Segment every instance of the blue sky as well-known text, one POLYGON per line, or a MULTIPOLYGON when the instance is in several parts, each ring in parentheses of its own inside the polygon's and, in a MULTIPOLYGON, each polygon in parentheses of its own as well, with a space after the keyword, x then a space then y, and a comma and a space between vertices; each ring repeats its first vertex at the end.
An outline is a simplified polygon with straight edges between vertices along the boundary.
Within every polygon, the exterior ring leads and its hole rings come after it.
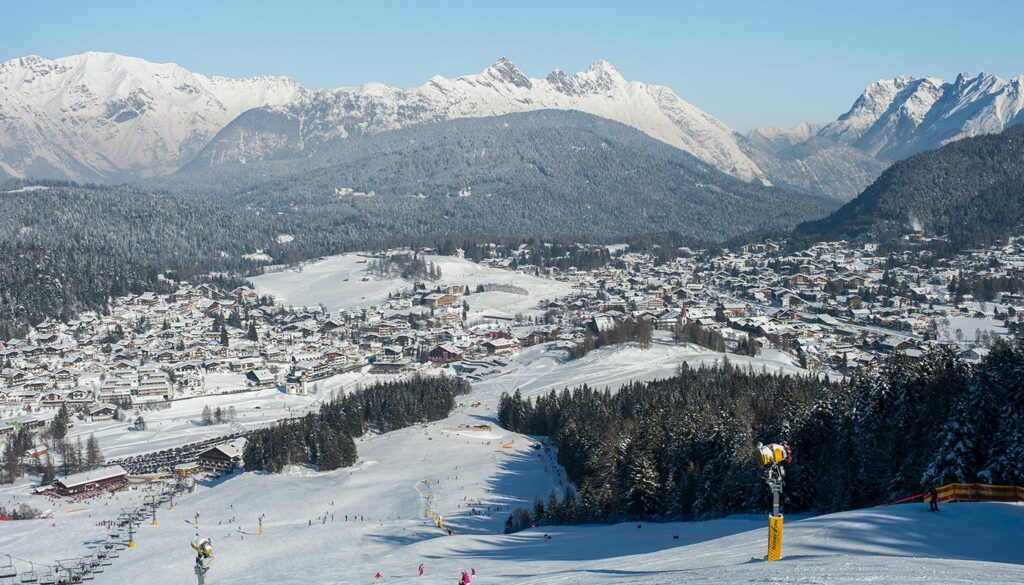
POLYGON ((0 61, 32 53, 52 58, 91 50, 111 51, 159 62, 172 61, 199 73, 238 76, 261 74, 286 74, 311 87, 335 87, 377 81, 400 86, 418 85, 435 73, 450 76, 479 71, 504 54, 532 77, 542 77, 554 67, 576 72, 600 57, 613 63, 627 78, 668 85, 683 97, 741 131, 760 125, 790 125, 800 121, 829 121, 844 111, 870 81, 903 73, 953 78, 957 73, 987 71, 1007 78, 1024 73, 1024 43, 1020 43, 1024 1, 877 1, 719 0, 710 2, 475 0, 323 2, 319 1, 266 2, 261 0, 184 2, 22 0, 4 7, 0 21, 0 61))

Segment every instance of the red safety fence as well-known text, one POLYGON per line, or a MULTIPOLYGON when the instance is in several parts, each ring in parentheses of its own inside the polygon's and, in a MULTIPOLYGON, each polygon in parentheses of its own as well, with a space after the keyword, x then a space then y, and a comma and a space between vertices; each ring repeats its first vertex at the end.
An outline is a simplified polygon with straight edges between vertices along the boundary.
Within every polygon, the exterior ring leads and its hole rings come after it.
MULTIPOLYGON (((960 502, 1024 502, 1024 487, 981 484, 977 483, 966 484, 960 483, 956 483, 943 486, 936 489, 939 503, 960 502)), ((925 492, 887 503, 874 506, 881 507, 918 500, 925 502, 930 502, 930 496, 925 492)))
MULTIPOLYGON (((957 483, 943 486, 937 489, 939 503, 958 502, 986 501, 993 502, 1024 502, 1024 487, 996 485, 973 483, 967 484, 957 483)), ((924 501, 930 501, 930 497, 925 496, 924 501)))

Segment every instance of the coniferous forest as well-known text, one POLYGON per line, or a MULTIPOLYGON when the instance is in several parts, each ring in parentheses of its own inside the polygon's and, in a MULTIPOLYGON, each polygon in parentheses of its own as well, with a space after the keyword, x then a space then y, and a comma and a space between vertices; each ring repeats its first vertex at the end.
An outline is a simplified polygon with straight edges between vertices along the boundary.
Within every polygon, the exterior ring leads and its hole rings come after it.
POLYGON ((415 376, 408 380, 376 383, 368 388, 356 390, 322 404, 319 411, 300 418, 281 422, 272 427, 258 430, 250 435, 243 454, 245 468, 250 471, 281 472, 287 465, 308 465, 324 471, 350 466, 356 462, 357 452, 354 438, 369 432, 383 433, 420 423, 446 418, 456 406, 455 397, 469 392, 469 383, 442 376, 427 377, 415 376))
POLYGON ((682 366, 674 378, 626 385, 614 393, 585 386, 528 399, 503 394, 499 407, 499 422, 508 429, 547 437, 558 449, 558 457, 577 489, 539 499, 531 510, 519 509, 510 516, 506 528, 512 532, 534 523, 560 524, 631 519, 692 519, 766 510, 769 498, 754 451, 757 442, 788 441, 794 450, 794 462, 786 467, 785 510, 831 512, 886 503, 926 491, 927 487, 962 481, 1020 485, 1024 480, 1024 346, 998 342, 984 361, 975 367, 959 360, 951 350, 937 349, 915 360, 898 354, 884 365, 846 381, 830 381, 811 376, 778 375, 723 366, 695 369, 682 366))

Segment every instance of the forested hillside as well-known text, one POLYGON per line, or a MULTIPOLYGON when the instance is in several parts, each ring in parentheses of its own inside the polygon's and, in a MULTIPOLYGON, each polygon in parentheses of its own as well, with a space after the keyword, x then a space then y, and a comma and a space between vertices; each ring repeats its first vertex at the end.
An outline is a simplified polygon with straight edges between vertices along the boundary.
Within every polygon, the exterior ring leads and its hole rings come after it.
POLYGON ((797 228, 796 235, 825 239, 834 239, 872 233, 882 238, 892 238, 919 227, 932 234, 947 235, 959 246, 973 246, 993 243, 1024 229, 1024 126, 1014 126, 1002 133, 964 139, 896 163, 855 199, 824 219, 803 224, 797 228))
POLYGON ((926 486, 975 481, 996 484, 1022 484, 1024 473, 1024 346, 999 343, 978 367, 956 359, 953 350, 938 349, 917 360, 898 355, 882 367, 844 382, 740 370, 730 367, 691 369, 684 365, 673 379, 627 385, 614 394, 584 387, 523 401, 518 395, 502 397, 498 414, 501 425, 519 432, 549 436, 559 450, 559 460, 579 489, 527 513, 513 516, 510 528, 519 528, 524 520, 557 523, 634 518, 699 518, 765 510, 767 493, 754 452, 755 443, 787 440, 795 450, 795 462, 786 468, 786 510, 828 512, 881 504, 925 491, 926 486))
POLYGON ((149 290, 159 292, 169 290, 169 284, 159 281, 151 267, 138 263, 131 256, 108 247, 71 246, 69 242, 55 243, 45 246, 29 243, 0 241, 0 340, 23 335, 29 323, 35 324, 47 319, 69 320, 84 309, 102 311, 112 297, 149 290))
POLYGON ((546 111, 424 124, 375 135, 341 139, 309 156, 245 165, 220 164, 208 169, 197 163, 172 177, 149 184, 206 198, 213 192, 244 205, 297 213, 323 213, 335 219, 334 231, 351 242, 371 239, 384 233, 416 238, 443 233, 560 237, 609 237, 648 233, 677 233, 694 242, 718 242, 733 236, 774 229, 827 214, 837 204, 823 197, 747 183, 729 176, 686 153, 618 123, 579 112, 546 111))

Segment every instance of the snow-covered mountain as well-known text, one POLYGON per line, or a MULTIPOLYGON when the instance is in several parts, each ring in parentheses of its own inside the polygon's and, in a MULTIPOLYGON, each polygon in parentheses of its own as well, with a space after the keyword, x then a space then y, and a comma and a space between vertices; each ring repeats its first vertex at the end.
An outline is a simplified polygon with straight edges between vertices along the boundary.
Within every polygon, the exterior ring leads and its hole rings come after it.
POLYGON ((92 52, 51 60, 32 55, 0 63, 0 174, 107 181, 170 173, 191 159, 225 125, 246 110, 263 105, 289 103, 303 96, 307 91, 290 78, 264 77, 236 79, 198 75, 173 64, 158 64, 110 53, 92 52))
POLYGON ((86 53, 53 60, 30 56, 0 63, 0 177, 66 178, 105 182, 136 179, 171 173, 183 167, 204 168, 314 155, 327 142, 354 136, 384 132, 417 124, 485 117, 547 109, 580 111, 623 123, 690 154, 724 172, 747 181, 784 185, 848 200, 872 181, 888 163, 966 136, 999 131, 1024 119, 1023 76, 1007 81, 991 75, 959 76, 953 84, 929 77, 903 76, 870 84, 848 112, 823 128, 805 123, 789 129, 758 128, 743 136, 664 86, 626 80, 609 62, 597 61, 585 71, 571 74, 556 69, 543 79, 530 78, 504 57, 479 73, 451 78, 436 76, 416 88, 396 88, 374 82, 351 88, 308 90, 289 78, 275 77, 236 79, 196 75, 174 64, 158 64, 108 53, 86 53))
POLYGON ((817 136, 858 148, 881 160, 890 162, 969 136, 999 132, 1009 126, 1024 121, 1024 75, 1007 81, 995 76, 982 73, 974 77, 962 73, 952 84, 933 77, 900 76, 890 80, 880 80, 868 86, 849 111, 821 130, 817 136))
POLYGON ((670 88, 626 79, 607 61, 596 61, 588 70, 571 75, 556 69, 544 79, 529 78, 504 56, 478 74, 449 78, 436 76, 417 88, 396 88, 374 83, 357 87, 314 91, 283 107, 269 106, 244 115, 223 130, 196 160, 203 166, 283 157, 311 151, 328 141, 349 136, 382 132, 415 124, 471 117, 483 117, 546 109, 575 110, 618 121, 683 150, 725 172, 745 180, 767 180, 763 171, 743 152, 738 143, 741 136, 714 117, 680 98, 670 88))
POLYGON ((776 153, 803 142, 816 135, 821 129, 823 125, 807 122, 802 122, 792 127, 761 127, 750 130, 746 136, 754 145, 770 153, 776 153))

